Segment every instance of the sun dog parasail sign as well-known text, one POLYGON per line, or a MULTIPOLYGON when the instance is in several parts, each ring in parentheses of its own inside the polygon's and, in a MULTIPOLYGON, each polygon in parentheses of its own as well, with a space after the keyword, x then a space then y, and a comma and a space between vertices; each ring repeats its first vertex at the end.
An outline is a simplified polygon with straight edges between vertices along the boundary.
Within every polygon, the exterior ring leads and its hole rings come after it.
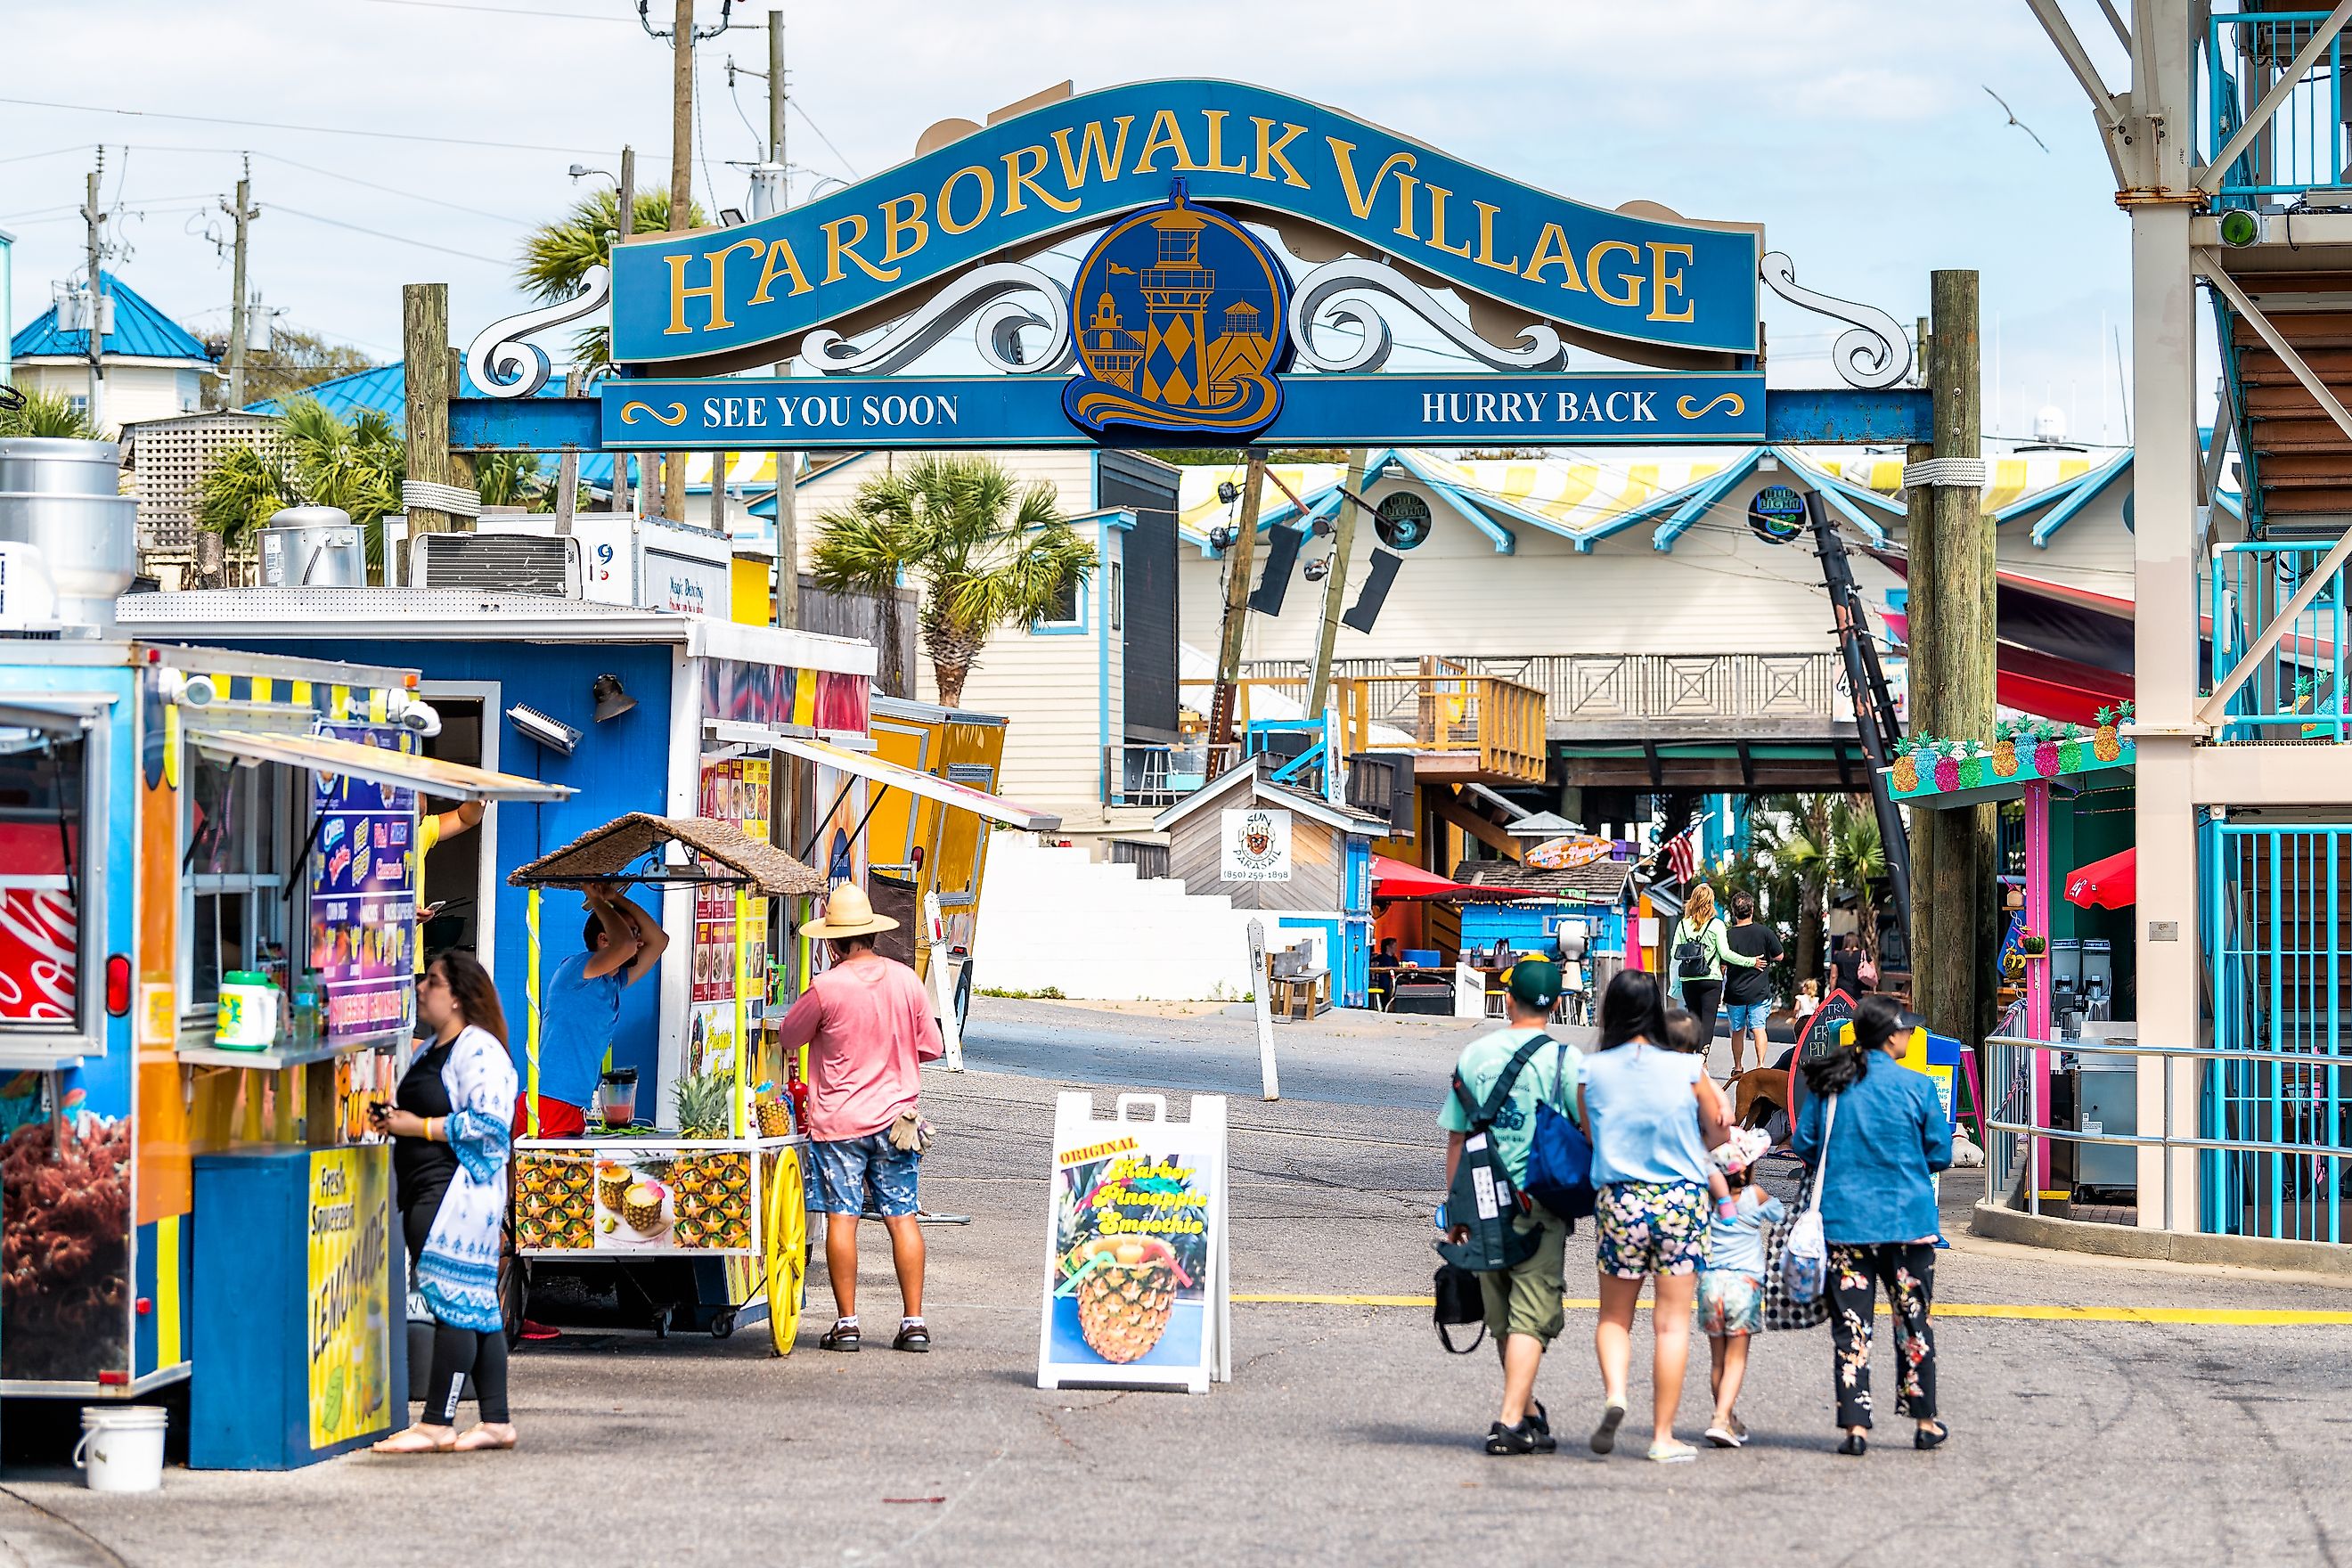
MULTIPOLYGON (((1797 289, 1786 258, 1764 255, 1760 225, 1693 221, 1645 202, 1610 211, 1505 178, 1329 108, 1258 86, 1183 79, 1131 84, 1020 107, 992 124, 936 127, 919 155, 892 170, 751 224, 638 240, 614 250, 608 283, 615 374, 598 392, 598 435, 606 448, 1026 446, 1271 441, 1343 445, 1529 441, 1721 442, 1761 438, 1766 429, 1758 305, 1760 278, 1787 297, 1856 324, 1840 343, 1841 367, 1855 386, 1890 387, 1908 371, 1908 346, 1889 317, 1797 289), (941 374, 919 363, 966 327, 985 374, 941 374), (1411 328, 1444 374, 1390 371, 1397 321, 1411 328), (1080 230, 1091 237, 1068 284, 1029 260, 1080 230), (787 357, 794 376, 763 381, 732 374, 787 357), (1606 368, 1568 370, 1571 348, 1617 362, 1606 368)), ((521 338, 604 303, 594 294, 500 324, 476 342, 468 365, 492 395, 520 396, 543 384, 545 355, 521 338)))

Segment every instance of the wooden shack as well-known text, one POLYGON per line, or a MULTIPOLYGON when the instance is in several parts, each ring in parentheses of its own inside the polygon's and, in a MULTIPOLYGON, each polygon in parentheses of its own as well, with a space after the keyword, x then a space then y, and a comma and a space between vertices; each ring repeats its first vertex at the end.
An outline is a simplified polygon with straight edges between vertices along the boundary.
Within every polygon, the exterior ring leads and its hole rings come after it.
POLYGON ((1169 875, 1182 881, 1189 895, 1227 897, 1235 908, 1266 911, 1269 951, 1293 945, 1303 937, 1314 945, 1317 963, 1330 970, 1340 1005, 1368 1005, 1371 885, 1371 838, 1391 831, 1386 820, 1271 780, 1267 756, 1253 757, 1158 816, 1153 826, 1169 836, 1169 875))

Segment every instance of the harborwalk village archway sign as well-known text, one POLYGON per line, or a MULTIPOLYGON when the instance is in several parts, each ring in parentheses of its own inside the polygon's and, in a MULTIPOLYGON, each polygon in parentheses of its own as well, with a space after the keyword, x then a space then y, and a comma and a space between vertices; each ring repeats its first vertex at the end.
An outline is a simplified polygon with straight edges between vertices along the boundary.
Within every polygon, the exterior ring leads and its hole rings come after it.
POLYGON ((469 374, 490 396, 452 405, 454 446, 630 450, 1284 444, 1350 447, 1926 439, 1926 394, 1906 387, 1911 348, 1890 316, 1798 287, 1789 257, 1766 251, 1760 225, 1692 220, 1649 203, 1605 210, 1502 177, 1337 110, 1257 86, 1185 79, 1039 96, 984 127, 953 121, 933 128, 909 163, 757 221, 623 245, 578 298, 495 323, 468 350, 469 374), (1759 300, 1761 287, 1849 324, 1833 354, 1844 388, 1766 393, 1759 300), (614 367, 589 398, 541 398, 551 363, 531 334, 609 311, 614 367), (1436 374, 1390 369, 1399 325, 1475 370, 1436 374), (1032 259, 1083 233, 1087 248, 1067 288, 1032 259), (925 362, 977 354, 980 374, 937 374, 925 362), (790 358, 799 374, 759 379, 734 374, 790 358), (968 329, 972 349, 934 353, 968 329))

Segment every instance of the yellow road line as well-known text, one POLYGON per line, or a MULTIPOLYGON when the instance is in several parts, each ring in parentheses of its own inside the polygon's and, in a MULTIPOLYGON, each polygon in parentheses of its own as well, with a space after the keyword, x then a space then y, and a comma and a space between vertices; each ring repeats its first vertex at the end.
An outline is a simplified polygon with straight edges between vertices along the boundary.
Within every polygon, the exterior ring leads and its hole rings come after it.
MULTIPOLYGON (((2011 1321, 2157 1323, 2204 1326, 2352 1326, 2352 1310, 2168 1307, 2090 1306, 1947 1302, 1935 1305, 1935 1316, 2011 1321)), ((1359 1294, 1234 1293, 1234 1303, 1429 1308, 1435 1304, 1430 1296, 1359 1294)), ((1565 1299, 1563 1306, 1570 1310, 1597 1310, 1600 1302, 1592 1299, 1565 1299)), ((1882 1302, 1876 1310, 1883 1316, 1889 1310, 1882 1302)))

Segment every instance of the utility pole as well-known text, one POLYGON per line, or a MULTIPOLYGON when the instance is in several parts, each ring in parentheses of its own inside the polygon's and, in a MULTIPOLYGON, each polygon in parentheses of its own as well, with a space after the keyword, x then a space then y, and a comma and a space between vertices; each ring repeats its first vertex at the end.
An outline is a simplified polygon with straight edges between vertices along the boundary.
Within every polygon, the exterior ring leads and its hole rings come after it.
MULTIPOLYGON (((436 283, 403 286, 406 479, 444 485, 451 481, 448 417, 452 384, 447 319, 447 285, 436 283)), ((411 536, 455 530, 454 515, 439 509, 412 506, 407 509, 411 536)))
MULTIPOLYGON (((798 625, 799 551, 795 489, 797 452, 780 450, 772 455, 775 476, 775 580, 773 595, 775 625, 791 628, 798 625)), ((774 167, 772 176, 776 213, 789 206, 790 190, 786 150, 787 89, 784 64, 784 26, 782 11, 771 9, 768 17, 769 161, 774 167)), ((787 378, 793 371, 790 359, 776 363, 775 375, 787 378)))
POLYGON ((103 146, 98 150, 98 165, 87 177, 87 195, 82 212, 87 226, 88 312, 85 323, 88 374, 87 416, 91 427, 102 436, 105 430, 103 347, 105 300, 101 271, 100 226, 104 220, 99 203, 103 163, 103 146))
MULTIPOLYGON (((1964 471, 1912 489, 1932 489, 1926 531, 1913 535, 1908 572, 1913 728, 1948 739, 1988 740, 1995 719, 1996 603, 1993 530, 1982 514, 1980 480, 1964 471)), ((1939 812, 1926 837, 1915 930, 1915 996, 1930 1026, 1969 1040, 1989 1032, 1996 845, 1996 809, 1988 804, 1939 812)), ((1981 401, 1977 274, 1945 269, 1932 274, 1928 375, 1934 419, 1933 459, 1981 467, 1981 401)))
MULTIPOLYGON (((673 32, 673 121, 671 181, 668 229, 673 235, 688 231, 691 196, 691 169, 695 45, 694 0, 675 0, 673 32)), ((674 521, 684 521, 686 511, 686 453, 675 450, 664 456, 661 513, 674 521)))
POLYGON ((1244 476, 1236 540, 1228 552, 1225 598, 1216 676, 1211 708, 1208 738, 1211 749, 1207 763, 1207 776, 1213 780, 1222 773, 1225 747, 1231 743, 1235 687, 1241 667, 1252 574, 1266 462, 1262 451, 1249 451, 1244 476))
POLYGON ((246 400, 245 372, 249 323, 247 279, 248 224, 260 214, 249 202, 249 157, 244 176, 237 181, 234 207, 226 207, 234 223, 233 264, 233 292, 228 354, 228 407, 233 410, 243 407, 246 400))
POLYGON ((1324 584, 1324 601, 1317 652, 1310 679, 1305 718, 1318 719, 1327 706, 1329 679, 1340 616, 1343 612, 1347 573, 1369 454, 1364 448, 1350 451, 1335 530, 1334 543, 1324 584))
MULTIPOLYGON (((635 204, 635 163, 633 145, 625 145, 621 153, 618 196, 618 223, 613 246, 625 244, 635 233, 634 218, 635 204)), ((646 506, 642 493, 625 503, 625 479, 631 455, 616 452, 610 500, 613 511, 632 510, 642 519, 646 506)), ((635 458, 639 482, 638 489, 643 492, 646 458, 641 455, 635 458)), ((611 343, 608 328, 607 353, 611 359, 611 343)))

